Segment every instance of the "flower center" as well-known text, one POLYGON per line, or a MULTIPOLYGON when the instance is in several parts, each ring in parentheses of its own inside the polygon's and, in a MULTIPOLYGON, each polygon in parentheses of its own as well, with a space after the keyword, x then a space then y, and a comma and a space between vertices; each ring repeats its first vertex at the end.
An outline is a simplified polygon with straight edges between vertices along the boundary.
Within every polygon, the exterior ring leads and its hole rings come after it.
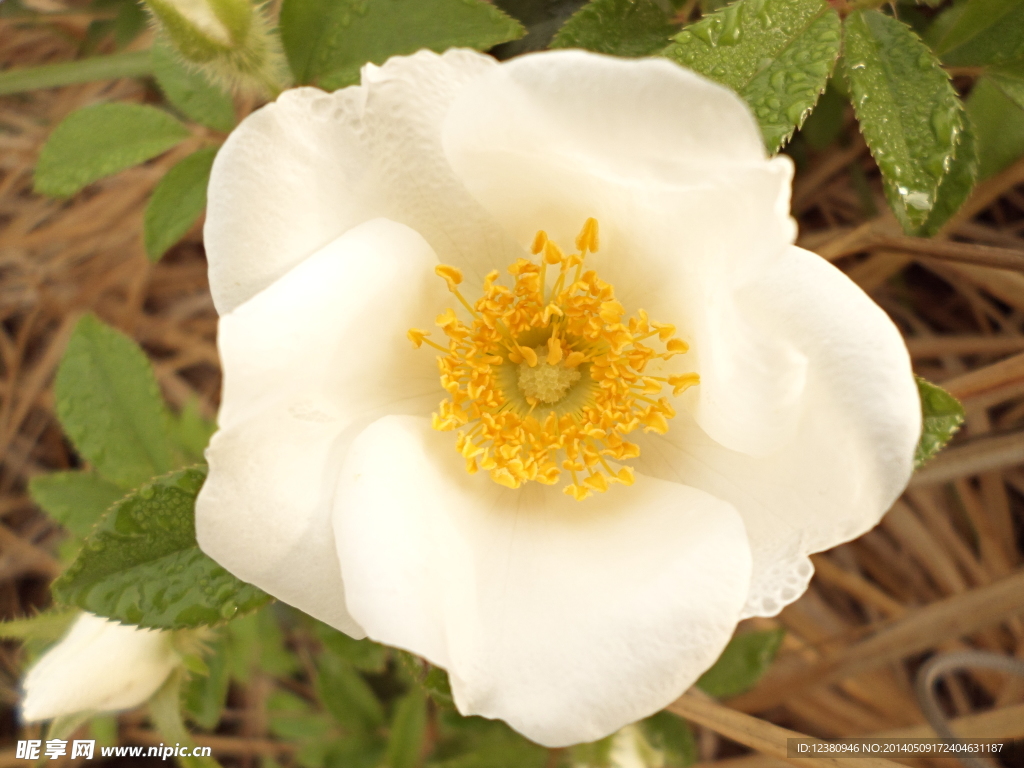
POLYGON ((675 395, 700 382, 697 373, 654 375, 654 368, 689 349, 670 325, 651 321, 642 309, 624 321, 625 309, 615 298, 613 286, 600 280, 594 270, 583 271, 586 255, 598 250, 598 223, 590 218, 574 242, 578 251, 567 256, 540 230, 531 247, 540 264, 521 258, 507 268, 515 283, 511 288, 499 284, 497 270, 485 276, 482 296, 471 305, 458 290, 463 274, 452 266, 438 266, 436 271, 472 318, 467 324, 450 307, 435 320, 448 339, 447 348, 426 338, 430 332, 412 328, 407 334, 418 349, 425 342, 443 353, 438 359, 441 385, 449 394, 433 417, 434 430, 458 430, 456 446, 465 459, 467 472, 488 471, 495 482, 513 489, 528 481, 557 484, 565 471, 572 479, 562 490, 579 501, 613 483, 633 484, 633 469, 623 463, 639 456, 639 447, 624 437, 638 428, 664 435, 675 412, 667 397, 656 398, 667 384, 675 395))
POLYGON ((518 366, 518 386, 520 391, 528 401, 532 398, 542 403, 553 404, 562 400, 571 386, 582 377, 578 367, 568 367, 563 360, 553 365, 540 358, 548 353, 547 347, 538 347, 533 350, 537 355, 538 361, 532 368, 526 360, 518 366))

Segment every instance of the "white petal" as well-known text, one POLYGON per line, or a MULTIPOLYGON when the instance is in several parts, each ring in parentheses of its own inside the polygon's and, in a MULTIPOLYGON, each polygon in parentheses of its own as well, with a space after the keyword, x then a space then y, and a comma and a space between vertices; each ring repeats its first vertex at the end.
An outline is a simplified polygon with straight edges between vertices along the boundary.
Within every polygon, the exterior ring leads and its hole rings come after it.
POLYGON ((330 512, 338 472, 350 439, 365 425, 385 413, 428 413, 442 396, 433 353, 414 349, 405 336, 407 328, 427 325, 448 302, 444 282, 432 273, 438 259, 424 240, 406 226, 379 219, 357 227, 314 254, 262 292, 220 319, 219 344, 224 370, 224 387, 219 429, 206 452, 211 471, 196 503, 197 538, 204 551, 240 578, 350 634, 361 633, 345 609, 344 592, 330 528, 330 512))
POLYGON ((60 642, 45 653, 27 673, 23 685, 25 693, 21 715, 27 723, 83 712, 110 712, 132 708, 148 700, 180 662, 172 647, 170 633, 124 625, 84 612, 60 642))
POLYGON ((768 457, 754 458, 722 448, 682 414, 671 422, 665 438, 640 438, 641 456, 636 466, 656 476, 690 484, 731 502, 744 518, 754 555, 754 577, 745 615, 773 615, 801 595, 813 571, 806 556, 852 539, 875 526, 905 486, 913 470, 913 453, 921 428, 920 404, 906 349, 899 332, 885 313, 847 277, 816 255, 793 246, 773 272, 746 297, 766 330, 786 336, 808 359, 807 383, 798 430, 783 448, 768 457))
POLYGON ((387 416, 366 429, 354 442, 344 468, 335 509, 335 531, 350 610, 372 638, 419 653, 449 671, 456 703, 462 713, 502 719, 531 739, 551 747, 598 739, 667 705, 712 664, 731 635, 749 586, 749 549, 744 528, 731 506, 692 488, 647 477, 578 503, 557 489, 536 484, 514 491, 502 488, 482 474, 467 475, 451 434, 432 431, 426 419, 387 416))
POLYGON ((364 85, 328 94, 313 88, 292 89, 248 117, 232 133, 219 152, 211 174, 204 239, 208 258, 211 288, 218 311, 224 314, 261 290, 298 263, 351 228, 372 218, 383 217, 407 224, 424 235, 445 263, 456 263, 484 250, 512 254, 511 246, 455 178, 440 148, 440 123, 454 94, 467 82, 497 65, 493 59, 474 52, 454 50, 441 56, 427 51, 391 60, 382 67, 364 71, 364 85))
POLYGON ((601 226, 601 250, 587 261, 612 285, 629 311, 644 307, 658 321, 674 323, 694 351, 686 364, 701 375, 703 384, 688 402, 701 426, 718 441, 736 450, 762 455, 780 446, 796 427, 805 360, 794 348, 765 333, 745 316, 739 295, 745 285, 774 263, 793 240, 795 230, 788 211, 792 164, 786 157, 766 161, 759 131, 745 104, 732 92, 664 60, 623 61, 573 50, 521 57, 468 84, 457 97, 444 124, 444 146, 452 164, 476 197, 522 245, 540 228, 568 247, 586 217, 596 216, 601 226))

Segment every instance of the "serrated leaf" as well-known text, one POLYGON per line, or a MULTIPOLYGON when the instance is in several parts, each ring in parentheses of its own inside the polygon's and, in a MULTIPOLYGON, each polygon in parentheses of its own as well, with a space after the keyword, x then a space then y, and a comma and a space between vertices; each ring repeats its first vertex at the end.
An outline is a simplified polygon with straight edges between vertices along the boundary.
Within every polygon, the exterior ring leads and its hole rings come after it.
POLYGON ((966 107, 977 138, 979 161, 978 177, 982 179, 992 176, 1024 155, 1024 111, 987 77, 983 75, 976 83, 966 103, 966 107))
POLYGON ((33 616, 0 622, 0 638, 19 640, 38 640, 52 642, 61 638, 80 614, 77 609, 51 609, 33 616))
POLYGON ((50 517, 76 536, 84 536, 111 506, 125 495, 124 489, 88 471, 66 471, 32 477, 29 483, 29 491, 32 498, 50 517))
POLYGON ((842 96, 831 83, 819 99, 813 111, 801 128, 801 135, 814 150, 824 150, 840 137, 845 121, 845 114, 848 100, 842 96))
POLYGON ((158 261, 167 250, 185 235, 205 208, 208 184, 211 170, 218 147, 209 147, 197 151, 181 160, 165 174, 154 190, 144 214, 144 242, 146 251, 151 261, 158 261))
POLYGON ((388 768, 414 768, 419 765, 424 743, 426 724, 426 698, 421 690, 414 688, 399 700, 391 726, 384 764, 388 768))
POLYGON ((914 456, 915 468, 921 467, 944 447, 959 429, 965 418, 964 409, 960 402, 944 389, 920 377, 916 377, 922 408, 922 433, 914 456))
POLYGON ((882 173, 886 197, 904 230, 912 234, 920 234, 929 220, 940 184, 949 171, 964 125, 965 113, 948 77, 931 52, 906 25, 877 11, 855 11, 845 21, 844 65, 852 90, 852 100, 862 133, 882 173))
POLYGON ((580 48, 602 53, 624 57, 638 57, 652 55, 664 49, 677 28, 669 19, 663 7, 654 0, 592 0, 562 26, 550 44, 550 48, 580 48))
POLYGON ((206 659, 207 675, 194 675, 185 683, 183 699, 184 710, 190 720, 203 729, 212 730, 219 724, 226 701, 230 679, 229 660, 228 661, 229 645, 222 636, 211 645, 210 653, 206 659))
POLYGON ((331 654, 324 654, 319 659, 318 668, 317 689, 320 699, 339 725, 347 731, 371 732, 384 723, 384 711, 374 692, 359 674, 351 663, 331 654))
POLYGON ((1024 110, 1024 60, 991 67, 986 70, 986 77, 1020 108, 1024 110))
POLYGON ((34 176, 35 190, 42 194, 59 197, 70 196, 92 182, 156 157, 188 137, 188 131, 178 120, 162 110, 146 105, 118 102, 91 106, 77 110, 64 119, 51 134, 41 152, 34 176))
POLYGON ((935 40, 934 49, 946 64, 954 66, 981 66, 1024 57, 1024 3, 1019 0, 972 0, 963 4, 963 8, 953 17, 952 21, 935 40))
POLYGON ((485 50, 499 43, 517 38, 524 32, 520 24, 492 5, 482 0, 283 0, 279 22, 282 42, 296 81, 301 84, 319 84, 329 90, 358 82, 358 70, 367 62, 381 64, 391 56, 409 54, 424 48, 440 52, 452 47, 466 47, 485 50))
POLYGON ((840 51, 841 27, 838 13, 823 0, 740 0, 683 29, 662 54, 735 90, 750 104, 759 122, 769 152, 774 153, 806 119, 826 85, 840 51))
POLYGON ((641 726, 652 746, 664 755, 664 768, 686 768, 696 762, 697 756, 696 741, 688 724, 680 718, 666 711, 662 711, 641 721, 641 726))
POLYGON ((785 635, 785 629, 748 632, 737 635, 731 640, 715 664, 698 679, 696 685, 710 695, 719 698, 728 698, 739 694, 753 686, 769 667, 785 635))
POLYGON ((93 613, 140 626, 167 629, 188 628, 219 623, 265 604, 270 598, 256 587, 240 581, 203 553, 195 542, 194 501, 206 477, 205 468, 188 468, 154 479, 118 503, 103 517, 86 541, 77 560, 53 585, 54 596, 61 602, 78 606, 93 613))
POLYGON ((236 123, 234 103, 230 95, 209 82, 201 72, 190 70, 166 41, 158 41, 151 50, 154 75, 168 101, 190 119, 219 131, 230 132, 236 123))
POLYGON ((76 325, 58 369, 54 387, 57 414, 63 427, 80 455, 91 463, 103 478, 125 489, 134 488, 152 477, 174 469, 168 429, 169 417, 149 361, 133 340, 103 323, 93 315, 87 313, 76 325))
POLYGON ((940 184, 936 194, 936 200, 928 219, 922 227, 919 234, 923 236, 934 236, 942 227, 960 208, 969 196, 977 180, 979 167, 977 143, 969 115, 964 121, 949 169, 940 184))

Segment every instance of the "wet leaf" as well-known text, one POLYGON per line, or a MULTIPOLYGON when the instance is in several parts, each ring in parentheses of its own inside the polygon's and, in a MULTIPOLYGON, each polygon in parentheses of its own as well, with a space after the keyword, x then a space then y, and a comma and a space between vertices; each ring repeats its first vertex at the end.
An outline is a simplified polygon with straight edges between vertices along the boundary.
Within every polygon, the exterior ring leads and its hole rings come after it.
POLYGON ((85 542, 80 556, 53 585, 54 596, 60 603, 75 605, 96 614, 145 627, 180 629, 220 623, 265 604, 270 598, 254 586, 239 581, 200 550, 195 538, 194 511, 195 499, 205 479, 205 468, 188 468, 155 479, 120 501, 105 515, 85 542))
POLYGON ((622 57, 636 57, 652 55, 665 48, 678 27, 670 23, 668 16, 662 6, 654 0, 593 0, 570 18, 555 36, 550 45, 551 48, 579 48, 622 57))
POLYGON ((683 29, 662 54, 732 88, 750 104, 759 122, 769 152, 773 153, 786 142, 808 116, 825 87, 839 54, 841 25, 837 12, 822 0, 740 0, 683 29))
POLYGON ((963 408, 959 401, 944 389, 917 376, 917 381, 922 407, 922 433, 915 454, 915 467, 919 468, 941 450, 959 429, 965 417, 963 408))
POLYGON ((862 132, 881 171, 887 200, 905 231, 912 234, 923 233, 935 206, 939 186, 950 171, 964 128, 965 113, 948 77, 926 45, 904 24, 877 11, 856 11, 846 18, 844 64, 852 91, 852 101, 862 132))

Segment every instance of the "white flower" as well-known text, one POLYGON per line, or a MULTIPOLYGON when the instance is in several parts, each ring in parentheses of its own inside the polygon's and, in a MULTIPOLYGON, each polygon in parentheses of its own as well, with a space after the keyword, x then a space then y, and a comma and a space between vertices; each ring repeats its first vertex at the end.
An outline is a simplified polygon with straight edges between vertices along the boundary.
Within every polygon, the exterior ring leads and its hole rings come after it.
POLYGON ((23 683, 24 693, 22 715, 24 721, 31 722, 84 712, 110 712, 133 708, 151 697, 180 662, 171 644, 171 633, 121 624, 84 612, 77 619, 63 639, 43 655, 28 672, 23 683))
POLYGON ((663 59, 619 60, 577 51, 544 52, 506 62, 458 49, 440 56, 425 52, 363 69, 362 85, 327 94, 308 88, 293 90, 247 118, 222 147, 212 172, 205 237, 225 375, 220 425, 208 451, 210 474, 197 503, 197 531, 201 547, 233 573, 344 631, 407 649, 448 670, 459 710, 505 720, 528 737, 551 746, 598 739, 667 705, 712 664, 743 616, 773 615, 803 592, 813 570, 807 556, 856 536, 874 526, 909 479, 921 412, 906 349, 889 318, 849 280, 818 256, 797 248, 788 212, 791 162, 766 159, 757 126, 743 102, 731 92, 663 59), (455 402, 445 405, 434 351, 412 348, 435 319, 456 339, 472 333, 475 346, 454 342, 443 369, 455 402), (557 349, 550 347, 551 324, 522 335, 511 326, 532 320, 560 322, 557 349), (525 305, 503 306, 512 264, 525 305), (591 216, 578 241, 590 290, 576 282, 574 239, 591 216), (548 263, 543 302, 528 308, 530 291, 539 292, 541 259, 548 263), (627 355, 648 367, 632 390, 627 355), (561 395, 561 424, 541 423, 561 395), (665 337, 637 341, 658 320, 665 337), (478 308, 476 321, 444 284, 478 308), (531 390, 540 422, 526 419, 531 390), (540 304, 562 303, 543 317, 540 304))

